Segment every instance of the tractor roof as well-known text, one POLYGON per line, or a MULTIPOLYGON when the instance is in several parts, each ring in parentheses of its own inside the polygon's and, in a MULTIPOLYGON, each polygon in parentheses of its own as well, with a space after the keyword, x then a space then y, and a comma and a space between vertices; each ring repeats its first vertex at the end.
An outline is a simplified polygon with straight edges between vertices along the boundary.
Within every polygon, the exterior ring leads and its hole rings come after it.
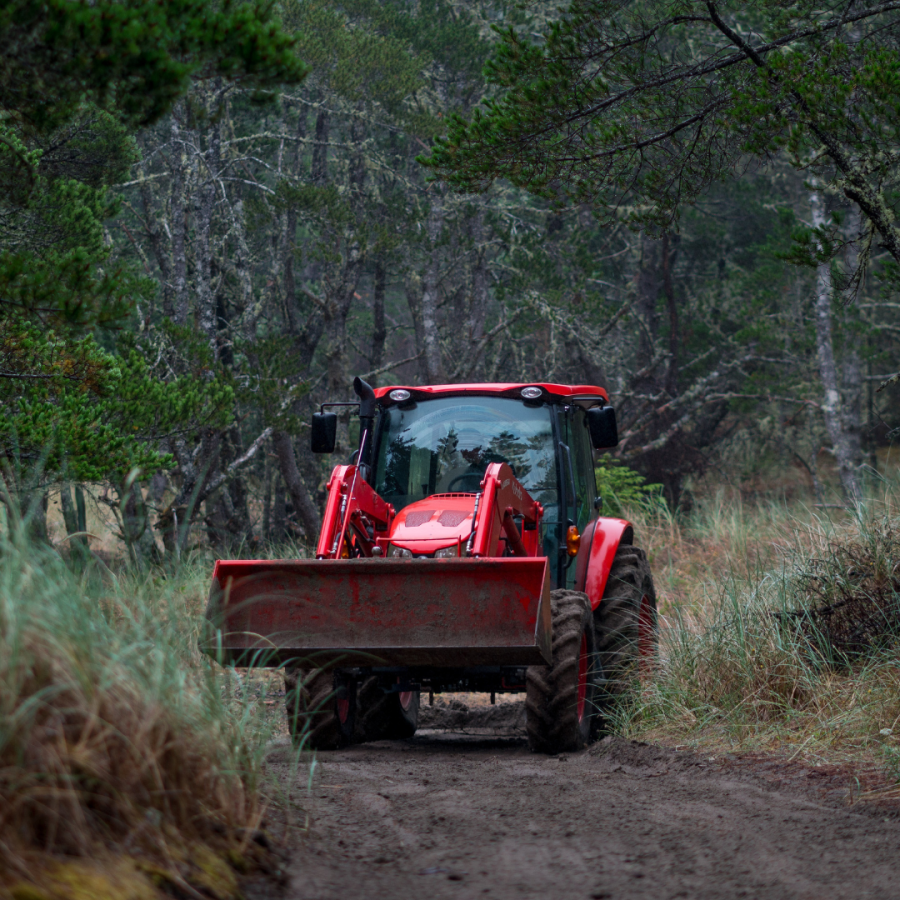
POLYGON ((391 404, 390 392, 400 389, 408 390, 414 399, 424 399, 429 397, 470 395, 496 395, 520 398, 522 389, 528 387, 538 387, 543 391, 543 400, 551 402, 568 402, 587 407, 608 403, 608 392, 602 387, 590 385, 569 385, 533 382, 521 383, 480 383, 433 385, 429 386, 394 385, 375 388, 376 399, 385 404, 391 404))

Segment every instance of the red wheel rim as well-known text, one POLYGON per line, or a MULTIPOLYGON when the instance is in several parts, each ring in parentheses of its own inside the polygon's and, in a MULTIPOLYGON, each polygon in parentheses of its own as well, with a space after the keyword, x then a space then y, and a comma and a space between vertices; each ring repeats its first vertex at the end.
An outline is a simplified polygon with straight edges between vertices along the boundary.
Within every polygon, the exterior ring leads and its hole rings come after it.
POLYGON ((399 700, 402 710, 408 710, 411 704, 412 700, 413 692, 409 691, 405 692, 400 692, 399 696, 399 700))
POLYGON ((582 635, 578 669, 577 698, 577 717, 579 722, 583 720, 585 711, 588 673, 588 652, 586 634, 582 635))
POLYGON ((656 650, 656 641, 654 615, 649 596, 645 594, 641 599, 638 623, 638 658, 639 668, 642 674, 650 671, 656 650))
POLYGON ((336 702, 336 709, 339 720, 342 724, 346 723, 349 717, 350 707, 350 701, 348 697, 341 698, 339 697, 336 702))

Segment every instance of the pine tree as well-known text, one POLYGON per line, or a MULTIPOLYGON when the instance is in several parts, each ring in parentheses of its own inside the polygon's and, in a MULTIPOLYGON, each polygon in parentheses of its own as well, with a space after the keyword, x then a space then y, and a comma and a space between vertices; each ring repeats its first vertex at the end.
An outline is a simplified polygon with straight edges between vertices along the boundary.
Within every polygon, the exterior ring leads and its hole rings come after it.
POLYGON ((233 416, 233 388, 207 365, 159 373, 141 352, 146 345, 122 335, 135 311, 152 305, 157 285, 133 262, 118 258, 106 227, 121 207, 110 190, 140 158, 131 130, 162 117, 195 78, 238 81, 249 91, 302 81, 308 71, 270 9, 251 3, 198 3, 185 0, 141 5, 22 0, 6 4, 0 14, 0 187, 0 460, 8 490, 30 491, 57 478, 111 482, 123 500, 138 495, 135 477, 173 466, 173 457, 159 444, 202 428, 224 428, 233 416))

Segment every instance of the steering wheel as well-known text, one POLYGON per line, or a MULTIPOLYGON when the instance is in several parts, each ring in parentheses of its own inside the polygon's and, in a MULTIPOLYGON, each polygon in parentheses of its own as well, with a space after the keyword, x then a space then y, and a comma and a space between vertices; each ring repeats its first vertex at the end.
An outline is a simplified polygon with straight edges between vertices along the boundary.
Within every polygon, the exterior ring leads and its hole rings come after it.
POLYGON ((477 493, 480 488, 480 485, 483 478, 483 474, 478 472, 473 472, 469 471, 457 476, 451 480, 447 488, 448 493, 458 492, 463 493, 477 493), (470 489, 465 488, 459 489, 454 488, 457 484, 465 481, 474 482, 474 486, 470 489))

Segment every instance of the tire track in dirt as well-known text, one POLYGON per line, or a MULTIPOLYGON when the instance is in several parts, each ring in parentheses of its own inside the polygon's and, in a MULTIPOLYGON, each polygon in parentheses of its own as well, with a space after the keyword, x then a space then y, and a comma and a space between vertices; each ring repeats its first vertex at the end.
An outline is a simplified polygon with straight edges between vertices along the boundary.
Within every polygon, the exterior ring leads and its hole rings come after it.
MULTIPOLYGON (((520 735, 498 737, 429 731, 405 742, 379 742, 319 756, 312 792, 300 802, 311 823, 306 837, 293 849, 286 897, 292 900, 495 900, 595 898, 614 900, 681 898, 738 898, 822 900, 871 897, 900 899, 900 822, 883 813, 863 812, 838 800, 822 800, 815 791, 786 790, 753 773, 670 750, 610 738, 584 752, 548 758, 530 753, 520 735)), ((269 764, 278 767, 277 750, 269 764)))

